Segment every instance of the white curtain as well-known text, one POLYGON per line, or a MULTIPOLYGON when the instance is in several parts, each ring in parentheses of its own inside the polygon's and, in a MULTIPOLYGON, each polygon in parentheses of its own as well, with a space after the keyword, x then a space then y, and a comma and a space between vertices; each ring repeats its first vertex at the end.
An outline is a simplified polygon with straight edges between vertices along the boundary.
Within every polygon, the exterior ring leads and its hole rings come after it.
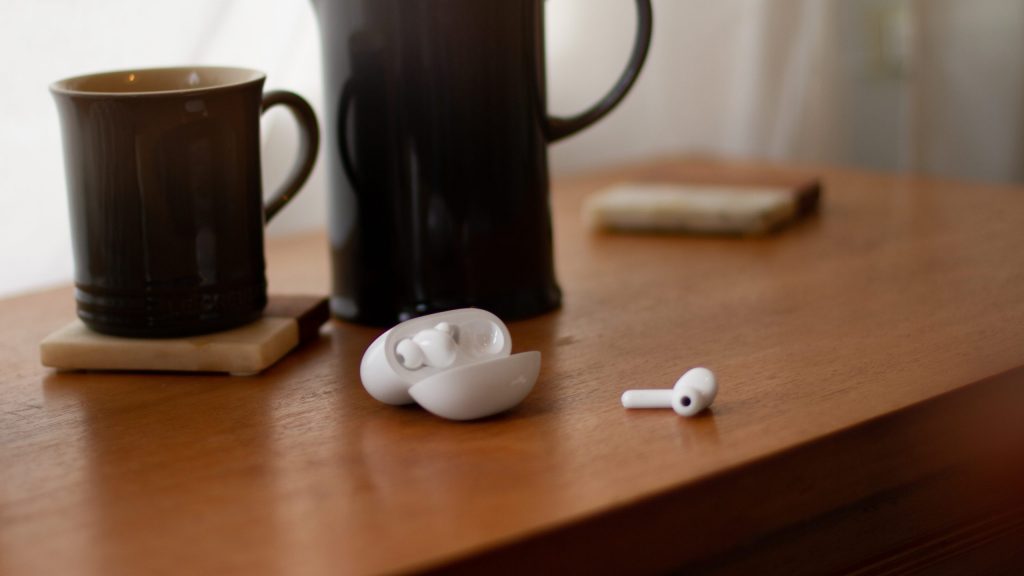
MULTIPOLYGON (((589 131, 552 148, 556 169, 575 171, 629 159, 689 151, 734 156, 854 165, 871 169, 909 171, 965 180, 1024 181, 1024 1, 1004 0, 655 0, 655 38, 644 76, 620 110, 589 131)), ((584 108, 613 82, 628 53, 633 23, 633 3, 625 0, 548 0, 550 101, 554 111, 565 114, 584 108)))
MULTIPOLYGON (((861 166, 869 169, 913 171, 953 178, 996 181, 1024 181, 1024 1, 1007 0, 654 0, 655 36, 646 69, 632 93, 617 110, 588 131, 552 147, 552 170, 561 174, 684 152, 861 166)), ((5 0, 0 6, 0 53, 6 54, 0 128, 0 296, 68 281, 72 270, 59 132, 55 109, 45 87, 54 79, 92 71, 189 63, 236 65, 266 70, 269 86, 296 90, 320 109, 320 40, 309 0, 5 0)), ((632 0, 546 0, 549 96, 552 112, 568 115, 590 105, 614 82, 630 51, 634 22, 632 0)), ((287 113, 270 112, 264 125, 264 171, 268 189, 282 178, 292 159, 296 136, 287 113)), ((324 225, 325 183, 319 167, 306 190, 269 226, 271 235, 324 225)))
MULTIPOLYGON (((685 151, 785 159, 797 154, 814 159, 831 157, 836 146, 829 124, 833 121, 835 88, 829 78, 835 53, 828 49, 827 29, 833 9, 831 3, 818 0, 774 0, 770 2, 739 0, 670 0, 655 3, 655 29, 652 47, 642 78, 621 109, 584 134, 552 149, 557 168, 572 171, 606 163, 685 151)), ((633 3, 619 0, 591 0, 585 3, 550 0, 548 30, 551 109, 562 114, 583 108, 611 84, 627 55, 634 27, 633 3)))
POLYGON ((1017 0, 913 0, 912 7, 918 33, 912 80, 909 85, 914 112, 911 122, 914 169, 925 173, 973 180, 1024 181, 1024 3, 1017 0))

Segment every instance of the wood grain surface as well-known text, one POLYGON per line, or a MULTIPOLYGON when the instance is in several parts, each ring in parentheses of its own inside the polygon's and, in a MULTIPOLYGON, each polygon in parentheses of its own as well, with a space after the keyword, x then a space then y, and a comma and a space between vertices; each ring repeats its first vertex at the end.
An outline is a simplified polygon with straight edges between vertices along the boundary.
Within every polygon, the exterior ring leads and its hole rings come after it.
MULTIPOLYGON (((544 360, 537 387, 519 408, 503 416, 468 424, 443 421, 418 408, 396 408, 373 401, 358 383, 358 360, 379 329, 333 322, 313 341, 258 377, 56 373, 39 366, 38 341, 74 316, 71 289, 56 289, 0 302, 0 574, 352 574, 420 571, 651 573, 685 566, 696 573, 909 572, 944 562, 1020 566, 1021 524, 1016 502, 1024 392, 1024 189, 937 182, 848 171, 675 159, 562 180, 554 185, 556 260, 566 304, 556 313, 510 325, 514 351, 540 350, 544 360), (783 233, 756 239, 605 235, 586 232, 578 215, 584 196, 617 181, 790 181, 820 176, 824 192, 818 214, 783 233), (668 387, 687 369, 700 364, 715 370, 721 390, 710 413, 684 420, 667 411, 624 411, 618 398, 627 387, 668 387)), ((272 293, 328 293, 327 237, 316 234, 270 242, 268 271, 272 293)))

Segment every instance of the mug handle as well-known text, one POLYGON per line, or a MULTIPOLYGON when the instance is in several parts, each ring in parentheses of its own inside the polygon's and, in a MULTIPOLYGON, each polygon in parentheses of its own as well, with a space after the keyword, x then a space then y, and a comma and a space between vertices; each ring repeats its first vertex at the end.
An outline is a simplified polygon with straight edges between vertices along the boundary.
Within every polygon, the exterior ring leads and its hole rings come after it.
POLYGON ((545 134, 548 142, 554 142, 580 131, 602 118, 621 102, 636 80, 646 59, 650 44, 653 26, 652 6, 649 0, 636 0, 638 18, 636 35, 632 53, 625 70, 613 88, 597 104, 577 115, 566 118, 549 116, 546 121, 545 134))
POLYGON ((310 105, 300 96, 289 91, 277 90, 264 93, 262 100, 261 115, 275 105, 283 105, 291 111, 297 122, 300 130, 300 145, 298 159, 290 171, 284 182, 279 188, 264 204, 265 219, 269 222, 297 193, 308 178, 315 164, 319 146, 319 131, 316 116, 310 105))

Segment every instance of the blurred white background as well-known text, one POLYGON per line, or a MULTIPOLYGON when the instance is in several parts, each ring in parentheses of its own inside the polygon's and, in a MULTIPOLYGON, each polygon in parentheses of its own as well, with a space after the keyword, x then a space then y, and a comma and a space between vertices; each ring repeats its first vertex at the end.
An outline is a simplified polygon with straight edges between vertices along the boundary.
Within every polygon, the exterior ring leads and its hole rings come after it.
MULTIPOLYGON (((615 112, 591 129, 551 148, 552 170, 556 174, 686 152, 849 165, 875 170, 903 171, 964 180, 1024 182, 1024 2, 1009 0, 654 0, 655 34, 648 63, 633 92, 615 112)), ((268 72, 268 87, 295 90, 321 109, 319 33, 311 3, 306 0, 103 0, 5 0, 0 7, 0 53, 6 54, 0 128, 0 296, 70 281, 72 268, 59 130, 47 84, 63 77, 101 70, 195 63, 247 66, 268 72)), ((631 0, 546 0, 550 110, 567 115, 591 105, 614 81, 628 57, 635 20, 631 0)), ((264 171, 267 190, 282 179, 293 158, 296 134, 287 113, 274 111, 264 120, 264 171)), ((325 226, 326 182, 319 167, 306 190, 269 226, 271 235, 325 226)))

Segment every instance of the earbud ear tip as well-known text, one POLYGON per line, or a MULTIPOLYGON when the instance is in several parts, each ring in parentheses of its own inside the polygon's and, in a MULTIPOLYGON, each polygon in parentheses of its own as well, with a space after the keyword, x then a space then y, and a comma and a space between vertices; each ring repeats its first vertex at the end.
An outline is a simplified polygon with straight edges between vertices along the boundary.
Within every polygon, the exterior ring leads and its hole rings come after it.
MULTIPOLYGON (((422 363, 435 368, 446 368, 453 364, 457 355, 457 346, 451 335, 451 328, 444 330, 436 328, 422 330, 414 335, 410 341, 419 349, 422 356, 422 363)), ((446 323, 442 323, 437 326, 445 327, 446 323)))
POLYGON ((696 415, 707 407, 709 403, 707 397, 698 390, 690 387, 684 387, 674 392, 672 399, 672 407, 678 415, 688 417, 696 415))
POLYGON ((384 403, 394 405, 401 405, 414 402, 408 392, 409 384, 397 375, 388 365, 385 355, 385 343, 389 333, 385 333, 376 339, 364 354, 360 366, 360 375, 364 388, 376 399, 384 403))
POLYGON ((410 370, 414 370, 422 367, 425 361, 425 356, 423 351, 417 343, 407 338, 402 340, 397 344, 395 352, 396 357, 403 367, 410 370))

